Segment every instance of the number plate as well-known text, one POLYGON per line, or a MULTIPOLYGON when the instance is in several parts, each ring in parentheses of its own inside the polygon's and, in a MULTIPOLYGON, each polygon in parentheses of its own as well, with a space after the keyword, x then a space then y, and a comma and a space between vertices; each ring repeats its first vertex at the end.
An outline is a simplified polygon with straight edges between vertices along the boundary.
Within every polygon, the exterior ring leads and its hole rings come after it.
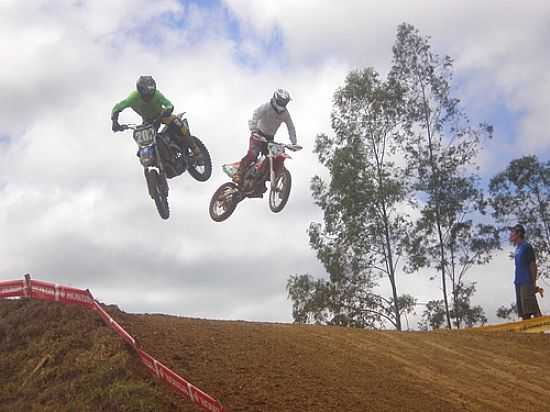
POLYGON ((284 146, 278 144, 272 143, 270 143, 269 146, 269 151, 273 156, 277 156, 283 154, 284 152, 284 146))
POLYGON ((136 129, 134 132, 134 138, 136 142, 137 142, 139 146, 146 146, 152 144, 154 139, 155 131, 153 127, 145 127, 147 128, 140 129, 136 129))

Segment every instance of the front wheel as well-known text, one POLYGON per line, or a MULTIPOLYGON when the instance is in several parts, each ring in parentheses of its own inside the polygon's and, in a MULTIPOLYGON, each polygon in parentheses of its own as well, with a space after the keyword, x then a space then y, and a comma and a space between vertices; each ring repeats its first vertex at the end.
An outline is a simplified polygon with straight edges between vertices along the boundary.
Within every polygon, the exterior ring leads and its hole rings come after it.
POLYGON ((203 182, 209 179, 211 175, 212 171, 212 167, 211 158, 207 148, 198 137, 192 136, 193 141, 195 145, 199 148, 200 153, 196 157, 192 152, 190 148, 191 154, 189 165, 188 168, 189 173, 192 177, 198 181, 203 182))
POLYGON ((145 169, 145 177, 147 182, 148 190, 150 195, 153 199, 155 203, 157 210, 159 214, 162 219, 168 219, 170 214, 168 202, 167 198, 168 194, 167 185, 165 178, 161 177, 155 169, 149 170, 145 169))
POLYGON ((209 207, 209 212, 210 216, 214 221, 219 222, 226 220, 234 211, 238 202, 237 197, 239 194, 239 190, 236 184, 232 182, 226 182, 220 186, 212 196, 209 207))
POLYGON ((291 188, 291 175, 289 171, 285 168, 280 174, 275 177, 275 182, 271 186, 269 197, 269 206, 272 212, 277 213, 281 211, 285 206, 288 200, 291 188))

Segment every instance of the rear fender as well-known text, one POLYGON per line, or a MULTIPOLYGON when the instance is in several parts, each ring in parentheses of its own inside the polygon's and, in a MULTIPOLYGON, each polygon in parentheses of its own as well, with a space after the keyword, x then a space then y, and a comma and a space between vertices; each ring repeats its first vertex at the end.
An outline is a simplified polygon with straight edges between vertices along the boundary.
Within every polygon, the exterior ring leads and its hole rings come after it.
POLYGON ((232 163, 222 165, 222 170, 232 179, 237 172, 239 168, 240 162, 240 161, 232 163))
POLYGON ((179 113, 176 117, 181 120, 185 129, 187 130, 189 136, 191 134, 187 118, 185 118, 186 111, 185 112, 179 113))

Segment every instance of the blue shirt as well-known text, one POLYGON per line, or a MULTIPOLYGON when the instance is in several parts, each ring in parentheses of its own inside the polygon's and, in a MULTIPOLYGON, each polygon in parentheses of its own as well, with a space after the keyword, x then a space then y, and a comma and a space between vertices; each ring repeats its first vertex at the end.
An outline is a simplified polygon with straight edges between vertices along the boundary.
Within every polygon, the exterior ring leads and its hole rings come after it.
POLYGON ((517 245, 515 252, 515 278, 514 283, 517 285, 523 285, 532 283, 529 267, 531 263, 535 261, 535 257, 533 249, 531 245, 527 241, 523 240, 520 244, 517 245))

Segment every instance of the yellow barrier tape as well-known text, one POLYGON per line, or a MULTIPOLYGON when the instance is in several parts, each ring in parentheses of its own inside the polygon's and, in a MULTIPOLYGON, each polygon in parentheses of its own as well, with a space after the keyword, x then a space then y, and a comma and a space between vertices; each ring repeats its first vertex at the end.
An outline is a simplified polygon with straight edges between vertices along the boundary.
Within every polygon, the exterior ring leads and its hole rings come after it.
POLYGON ((533 333, 550 333, 550 316, 544 316, 542 317, 534 318, 527 320, 518 321, 495 325, 489 325, 471 329, 472 332, 510 332, 533 333))

